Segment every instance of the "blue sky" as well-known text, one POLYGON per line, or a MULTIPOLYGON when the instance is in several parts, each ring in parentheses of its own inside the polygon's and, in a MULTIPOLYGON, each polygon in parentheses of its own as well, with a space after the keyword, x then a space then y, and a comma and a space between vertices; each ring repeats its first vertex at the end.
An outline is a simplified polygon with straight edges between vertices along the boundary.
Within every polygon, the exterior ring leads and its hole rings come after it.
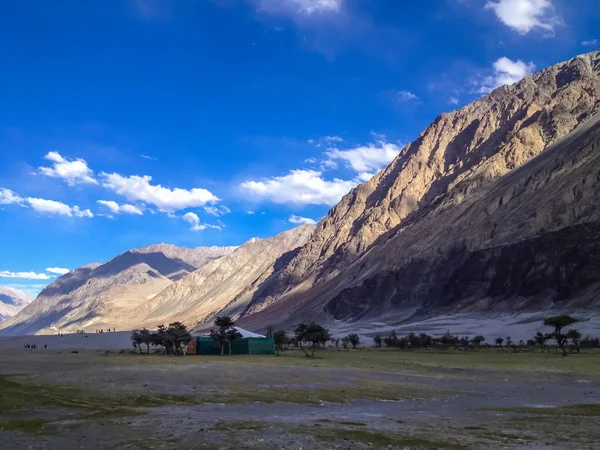
POLYGON ((459 108, 502 84, 514 82, 533 71, 599 47, 600 13, 596 0, 427 0, 412 2, 394 0, 107 0, 99 2, 30 0, 6 0, 0 4, 0 284, 35 293, 61 273, 93 261, 104 261, 127 249, 162 242, 188 246, 241 244, 252 236, 267 237, 304 222, 318 221, 343 194, 378 171, 440 113, 459 108))

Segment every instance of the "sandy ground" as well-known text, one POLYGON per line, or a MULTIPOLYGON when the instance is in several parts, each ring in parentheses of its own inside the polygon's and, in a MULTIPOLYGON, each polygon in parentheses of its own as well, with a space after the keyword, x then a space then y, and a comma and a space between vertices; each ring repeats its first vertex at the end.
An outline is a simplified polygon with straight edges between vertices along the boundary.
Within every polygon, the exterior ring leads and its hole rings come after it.
MULTIPOLYGON (((509 335, 514 342, 531 339, 539 331, 546 333, 553 331, 542 325, 544 318, 553 315, 562 314, 562 312, 538 312, 533 313, 505 314, 481 313, 444 315, 426 320, 408 323, 395 324, 391 325, 394 321, 391 317, 383 321, 352 323, 337 322, 331 329, 337 334, 343 335, 354 333, 367 337, 371 337, 378 333, 384 336, 393 330, 400 336, 410 333, 426 333, 439 337, 448 331, 452 334, 460 336, 470 336, 483 335, 490 344, 498 337, 505 338, 509 335)), ((596 337, 600 336, 600 313, 587 311, 569 311, 564 313, 583 320, 575 326, 583 335, 596 337)))
MULTIPOLYGON (((593 449, 600 440, 600 422, 599 417, 539 416, 517 413, 511 410, 518 407, 533 407, 542 411, 577 404, 600 404, 600 378, 597 373, 545 372, 526 372, 510 370, 454 369, 432 366, 401 365, 393 370, 315 366, 317 360, 239 357, 179 357, 120 354, 92 351, 76 353, 51 351, 24 351, 2 350, 0 354, 0 374, 21 374, 8 379, 22 379, 40 386, 72 386, 83 392, 98 392, 110 397, 177 395, 194 400, 187 404, 166 404, 151 408, 135 408, 144 415, 88 420, 79 419, 77 409, 28 408, 27 415, 50 421, 46 427, 34 432, 2 431, 2 420, 12 419, 0 410, 0 448, 249 448, 321 449, 338 448, 484 448, 593 449)), ((377 362, 377 354, 372 352, 364 356, 377 362)), ((325 352, 319 361, 324 361, 332 353, 325 352)), ((403 352, 395 352, 400 360, 403 352)))
POLYGON ((0 337, 0 349, 24 349, 26 344, 35 345, 41 350, 46 344, 48 350, 109 350, 132 349, 130 337, 131 332, 94 333, 80 334, 48 335, 18 336, 10 337, 0 337))

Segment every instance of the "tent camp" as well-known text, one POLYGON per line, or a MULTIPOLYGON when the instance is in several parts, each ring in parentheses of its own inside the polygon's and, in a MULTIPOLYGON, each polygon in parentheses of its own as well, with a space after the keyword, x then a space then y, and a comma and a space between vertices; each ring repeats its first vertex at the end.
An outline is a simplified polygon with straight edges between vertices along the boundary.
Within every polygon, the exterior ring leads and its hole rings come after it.
MULTIPOLYGON (((274 341, 272 337, 268 338, 262 335, 248 331, 238 327, 234 328, 243 336, 230 343, 225 341, 224 346, 224 354, 235 354, 274 355, 276 354, 274 341)), ((220 346, 217 341, 209 335, 195 336, 188 344, 186 350, 186 354, 191 355, 220 355, 221 351, 220 346)))

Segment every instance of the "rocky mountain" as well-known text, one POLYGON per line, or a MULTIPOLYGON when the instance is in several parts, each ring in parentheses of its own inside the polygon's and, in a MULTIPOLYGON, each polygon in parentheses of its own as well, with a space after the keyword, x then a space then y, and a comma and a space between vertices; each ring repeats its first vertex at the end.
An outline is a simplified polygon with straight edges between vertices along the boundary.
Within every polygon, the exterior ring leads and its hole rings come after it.
POLYGON ((194 249, 180 248, 165 244, 161 244, 125 252, 103 264, 96 263, 81 267, 59 278, 44 289, 33 302, 26 307, 18 314, 0 324, 0 334, 28 334, 52 332, 56 330, 69 331, 80 329, 119 327, 122 323, 121 319, 129 316, 131 311, 179 279, 210 262, 234 251, 237 247, 202 247, 194 249))
POLYGON ((457 111, 441 115, 383 171, 345 196, 318 225, 311 238, 283 270, 264 282, 265 286, 250 302, 241 320, 256 327, 277 322, 291 324, 305 317, 326 320, 355 320, 371 318, 398 320, 446 311, 534 308, 547 308, 563 305, 596 305, 587 290, 595 291, 599 275, 596 255, 598 192, 598 115, 600 108, 600 52, 596 51, 548 68, 513 85, 503 87, 457 111), (587 238, 591 244, 578 248, 587 238))
POLYGON ((174 283, 135 310, 134 317, 139 319, 139 324, 145 326, 155 326, 161 323, 168 323, 176 320, 192 325, 200 321, 205 321, 227 306, 241 308, 260 286, 262 281, 285 266, 301 246, 305 244, 314 229, 313 225, 303 225, 291 230, 283 232, 271 238, 263 239, 253 238, 230 254, 207 264, 174 283))
POLYGON ((271 325, 290 327, 303 320, 318 320, 333 326, 360 325, 362 330, 445 314, 587 309, 600 307, 600 127, 600 50, 548 68, 510 86, 503 86, 462 109, 441 115, 384 170, 346 195, 316 227, 303 226, 268 239, 254 239, 238 248, 181 249, 163 244, 126 252, 103 265, 89 265, 68 274, 48 286, 38 298, 16 316, 0 324, 0 332, 15 334, 85 328, 154 326, 176 320, 206 329, 215 315, 231 314, 246 328, 258 331, 271 325))
POLYGON ((2 286, 0 286, 0 322, 15 315, 33 300, 25 293, 19 290, 2 286))

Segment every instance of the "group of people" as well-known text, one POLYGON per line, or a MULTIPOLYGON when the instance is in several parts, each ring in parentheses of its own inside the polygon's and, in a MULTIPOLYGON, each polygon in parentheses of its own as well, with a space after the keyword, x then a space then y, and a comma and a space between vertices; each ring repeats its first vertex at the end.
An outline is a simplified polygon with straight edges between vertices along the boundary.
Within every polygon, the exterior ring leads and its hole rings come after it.
MULTIPOLYGON (((109 327, 107 330, 107 332, 116 332, 116 328, 113 328, 112 331, 109 327)), ((103 333, 104 331, 104 329, 99 329, 101 330, 96 330, 96 333, 103 333)))
MULTIPOLYGON (((38 348, 37 344, 26 344, 28 343, 24 344, 24 348, 29 349, 36 349, 38 348)), ((47 347, 46 343, 43 347, 40 344, 39 348, 42 349, 40 348, 46 349, 47 347)))

